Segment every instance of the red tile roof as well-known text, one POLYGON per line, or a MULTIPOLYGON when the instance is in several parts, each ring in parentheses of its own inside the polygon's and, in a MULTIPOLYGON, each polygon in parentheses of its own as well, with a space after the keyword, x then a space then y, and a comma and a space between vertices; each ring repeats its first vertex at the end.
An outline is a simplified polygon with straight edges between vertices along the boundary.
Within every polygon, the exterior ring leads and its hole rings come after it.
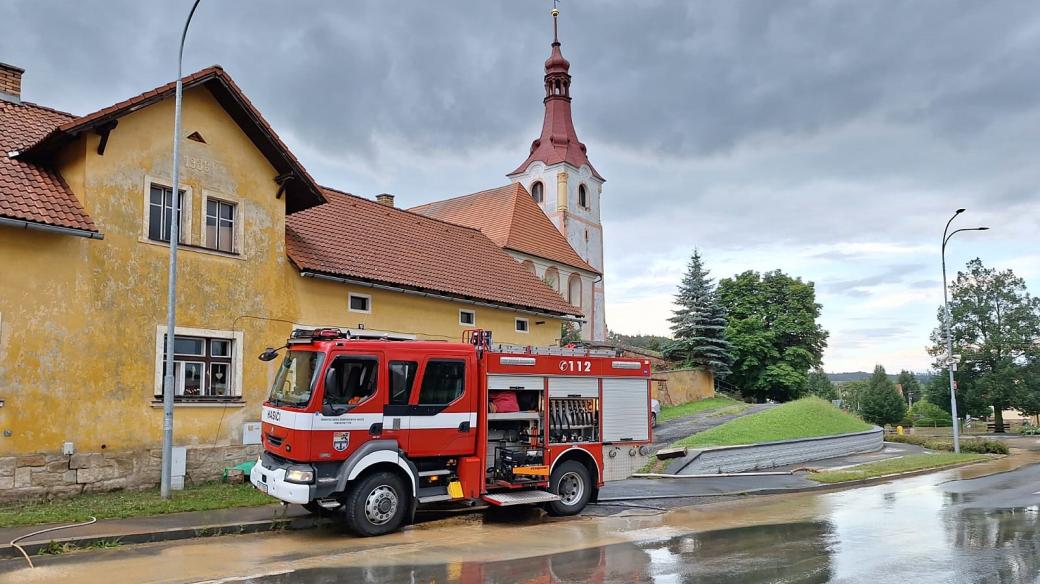
POLYGON ((514 183, 506 186, 414 207, 411 211, 434 218, 479 230, 500 247, 532 255, 598 274, 597 270, 582 259, 521 184, 514 183))
POLYGON ((24 102, 18 104, 0 100, 0 217, 96 233, 98 229, 83 207, 57 172, 47 166, 16 158, 11 158, 8 154, 23 144, 39 140, 55 127, 72 119, 72 115, 24 102))
POLYGON ((289 258, 300 270, 436 293, 512 307, 563 315, 582 315, 581 310, 567 302, 477 230, 441 221, 330 189, 325 189, 327 203, 286 217, 286 248, 289 258))

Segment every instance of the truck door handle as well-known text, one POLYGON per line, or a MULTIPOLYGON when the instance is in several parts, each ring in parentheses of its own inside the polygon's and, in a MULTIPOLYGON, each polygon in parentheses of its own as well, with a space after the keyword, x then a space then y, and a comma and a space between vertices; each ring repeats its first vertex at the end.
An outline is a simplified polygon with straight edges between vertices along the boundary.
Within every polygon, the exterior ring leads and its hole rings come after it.
POLYGON ((463 433, 471 431, 470 430, 470 423, 469 421, 465 421, 459 424, 458 431, 463 433))
POLYGON ((376 436, 381 434, 383 429, 383 423, 375 423, 370 426, 369 432, 371 436, 376 436))

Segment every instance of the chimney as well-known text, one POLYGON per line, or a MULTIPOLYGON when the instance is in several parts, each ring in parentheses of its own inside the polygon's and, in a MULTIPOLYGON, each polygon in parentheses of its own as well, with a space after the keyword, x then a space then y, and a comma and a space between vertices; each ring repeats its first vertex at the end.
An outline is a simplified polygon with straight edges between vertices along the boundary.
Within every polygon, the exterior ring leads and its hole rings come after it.
POLYGON ((21 103, 20 95, 22 74, 25 70, 20 68, 0 62, 0 100, 16 103, 21 103))
POLYGON ((376 196, 376 200, 379 204, 391 207, 394 207, 394 195, 385 193, 376 196))

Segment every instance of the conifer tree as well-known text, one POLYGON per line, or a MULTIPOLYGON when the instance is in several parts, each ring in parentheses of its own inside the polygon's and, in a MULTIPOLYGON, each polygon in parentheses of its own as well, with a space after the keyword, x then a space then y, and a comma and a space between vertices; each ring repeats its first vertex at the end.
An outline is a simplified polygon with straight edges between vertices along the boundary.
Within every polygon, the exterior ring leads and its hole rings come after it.
POLYGON ((699 251, 695 249, 675 299, 676 308, 670 320, 674 341, 666 346, 664 352, 666 358, 683 361, 687 366, 701 368, 712 372, 721 379, 729 374, 734 358, 731 352, 732 347, 725 337, 727 322, 725 310, 720 303, 708 270, 704 268, 699 251))
POLYGON ((906 405, 899 393, 894 382, 889 379, 883 366, 877 365, 869 382, 868 388, 862 398, 860 413, 865 421, 882 426, 889 424, 896 424, 902 420, 906 411, 906 405))

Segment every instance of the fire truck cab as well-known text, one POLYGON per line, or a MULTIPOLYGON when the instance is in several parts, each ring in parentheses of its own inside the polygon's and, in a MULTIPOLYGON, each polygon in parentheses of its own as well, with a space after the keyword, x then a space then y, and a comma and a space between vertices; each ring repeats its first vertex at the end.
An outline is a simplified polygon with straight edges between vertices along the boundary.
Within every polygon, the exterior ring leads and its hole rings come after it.
MULTIPOLYGON (((391 532, 410 522, 419 505, 494 505, 541 504, 552 515, 578 514, 606 481, 626 478, 646 463, 650 445, 649 396, 650 362, 617 357, 610 351, 494 345, 489 331, 471 330, 460 343, 360 339, 338 329, 294 330, 262 413, 262 454, 249 475, 253 486, 283 502, 301 504, 311 511, 340 518, 353 532, 368 536, 391 532)), ((268 349, 259 357, 267 362, 277 357, 276 349, 268 349)))

